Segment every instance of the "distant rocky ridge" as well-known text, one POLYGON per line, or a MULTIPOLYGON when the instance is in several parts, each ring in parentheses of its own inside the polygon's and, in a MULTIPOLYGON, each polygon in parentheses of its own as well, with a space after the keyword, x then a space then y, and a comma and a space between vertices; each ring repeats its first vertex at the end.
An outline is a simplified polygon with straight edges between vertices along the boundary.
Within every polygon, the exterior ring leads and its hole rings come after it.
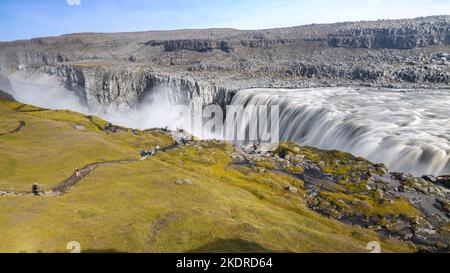
POLYGON ((449 22, 448 18, 442 17, 438 20, 434 17, 422 19, 419 23, 410 20, 398 21, 398 24, 391 24, 391 22, 383 22, 369 23, 359 27, 351 26, 345 29, 339 29, 336 33, 330 34, 328 41, 329 45, 333 47, 364 48, 369 48, 380 49, 384 48, 397 49, 410 49, 418 47, 423 47, 444 44, 450 44, 450 35, 449 22))
POLYGON ((0 75, 6 76, 18 71, 26 73, 48 73, 58 78, 61 84, 74 91, 92 107, 127 109, 136 106, 145 95, 157 88, 165 90, 174 102, 184 102, 197 97, 203 104, 218 103, 223 105, 229 102, 236 90, 255 87, 275 87, 292 88, 357 85, 398 88, 448 88, 450 79, 450 15, 401 20, 384 20, 372 22, 356 22, 307 26, 253 31, 247 30, 223 29, 188 30, 106 34, 98 33, 83 33, 11 42, 0 43, 0 75))
POLYGON ((15 101, 14 97, 8 93, 4 91, 0 90, 0 98, 1 100, 10 101, 15 101))

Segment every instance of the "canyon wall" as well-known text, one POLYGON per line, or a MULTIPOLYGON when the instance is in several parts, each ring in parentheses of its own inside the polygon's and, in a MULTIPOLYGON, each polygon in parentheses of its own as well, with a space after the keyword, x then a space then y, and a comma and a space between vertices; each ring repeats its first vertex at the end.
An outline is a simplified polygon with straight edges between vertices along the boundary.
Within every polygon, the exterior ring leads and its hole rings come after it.
POLYGON ((248 31, 244 30, 224 29, 161 31, 113 34, 85 33, 0 43, 0 75, 7 77, 18 72, 48 74, 57 77, 59 83, 76 94, 92 109, 115 109, 124 110, 135 107, 149 94, 160 91, 173 103, 186 103, 194 98, 205 104, 217 103, 223 106, 229 103, 234 93, 241 89, 263 87, 296 88, 330 86, 363 86, 405 88, 448 88, 450 81, 450 16, 436 16, 414 19, 313 25, 276 29, 248 31))
POLYGON ((153 93, 157 93, 173 104, 187 104, 192 101, 195 100, 205 105, 210 104, 218 104, 224 106, 230 102, 234 91, 223 88, 210 83, 197 81, 194 79, 155 72, 148 69, 121 69, 87 68, 65 65, 61 65, 56 68, 56 75, 62 85, 78 94, 80 97, 85 98, 86 102, 90 109, 97 109, 104 108, 111 111, 118 110, 125 110, 136 107, 140 102, 153 93))
POLYGON ((450 44, 450 28, 448 22, 443 21, 439 22, 432 22, 424 23, 418 26, 416 25, 396 26, 392 27, 386 26, 382 26, 378 28, 352 28, 345 30, 340 30, 336 33, 331 34, 328 39, 328 44, 333 47, 362 48, 366 48, 379 49, 383 48, 396 49, 411 49, 417 47, 423 47, 444 44, 450 44))

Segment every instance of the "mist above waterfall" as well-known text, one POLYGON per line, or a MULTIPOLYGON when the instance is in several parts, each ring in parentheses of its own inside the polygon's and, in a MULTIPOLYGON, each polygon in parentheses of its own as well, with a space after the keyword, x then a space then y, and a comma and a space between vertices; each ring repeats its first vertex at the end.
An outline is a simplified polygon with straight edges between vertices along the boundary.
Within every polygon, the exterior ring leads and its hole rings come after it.
POLYGON ((131 128, 143 129, 156 128, 163 128, 167 127, 172 130, 176 129, 178 124, 180 123, 179 119, 172 110, 173 104, 170 99, 170 90, 162 87, 158 88, 155 88, 150 92, 144 96, 142 100, 132 109, 128 111, 109 112, 105 112, 98 114, 103 118, 115 124, 131 128))
POLYGON ((180 123, 179 119, 171 110, 171 102, 169 96, 169 91, 164 88, 156 88, 144 96, 140 103, 133 108, 127 111, 114 111, 103 109, 91 109, 73 92, 61 86, 55 77, 47 74, 39 73, 34 73, 30 74, 26 73, 17 72, 8 76, 8 82, 4 81, 0 81, 0 88, 14 96, 14 98, 20 102, 50 109, 67 109, 89 115, 97 115, 116 125, 137 129, 160 128, 166 127, 173 129, 180 123))
MULTIPOLYGON (((269 106, 278 105, 280 110, 280 141, 295 141, 302 145, 311 146, 323 149, 335 149, 345 151, 368 159, 374 162, 386 164, 391 170, 411 173, 416 175, 429 174, 443 174, 450 173, 450 90, 403 91, 386 89, 346 88, 321 88, 297 90, 269 89, 260 89, 242 90, 234 96, 232 104, 237 105, 269 106)), ((8 77, 9 83, 0 80, 0 88, 10 93, 21 102, 51 109, 69 109, 86 114, 99 116, 115 124, 127 127, 140 129, 168 127, 175 130, 180 123, 180 118, 176 116, 170 96, 171 91, 166 88, 156 88, 147 94, 137 106, 127 111, 100 111, 88 108, 83 101, 72 92, 60 86, 56 77, 40 73, 32 74, 14 73, 8 77)))
POLYGON ((349 152, 357 156, 361 156, 377 163, 385 163, 391 170, 411 173, 417 175, 450 173, 450 90, 403 91, 382 89, 328 88, 296 90, 262 89, 241 90, 233 99, 233 104, 240 105, 280 105, 280 139, 295 141, 302 145, 311 146, 323 149, 335 149, 349 152))
POLYGON ((89 110, 87 106, 83 104, 77 96, 72 92, 60 86, 56 78, 47 74, 37 73, 30 74, 22 73, 14 73, 8 77, 8 86, 0 86, 3 89, 13 95, 15 99, 21 102, 45 108, 54 109, 68 109, 79 112, 88 114, 89 110))

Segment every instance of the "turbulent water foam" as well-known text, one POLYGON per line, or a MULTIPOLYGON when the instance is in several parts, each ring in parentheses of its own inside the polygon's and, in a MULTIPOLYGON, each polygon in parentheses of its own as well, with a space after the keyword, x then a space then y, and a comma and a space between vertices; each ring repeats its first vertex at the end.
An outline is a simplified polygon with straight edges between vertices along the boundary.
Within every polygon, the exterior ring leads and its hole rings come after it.
POLYGON ((326 88, 320 89, 287 90, 279 89, 260 89, 242 90, 235 95, 232 103, 236 105, 280 105, 280 140, 286 140, 295 141, 302 145, 311 146, 323 149, 333 149, 342 150, 368 159, 374 162, 384 163, 392 170, 412 173, 416 175, 431 174, 450 174, 450 90, 444 90, 402 91, 385 89, 326 88))
MULTIPOLYGON (((300 90, 260 89, 242 90, 234 96, 232 105, 280 105, 280 140, 294 140, 300 144, 325 149, 336 149, 346 151, 373 161, 385 163, 392 170, 412 173, 416 175, 429 174, 450 174, 450 90, 405 91, 344 88, 331 89, 306 89, 300 90)), ((134 109, 128 112, 97 112, 93 109, 89 109, 75 94, 59 86, 56 78, 40 74, 26 75, 17 73, 9 77, 9 85, 0 84, 0 88, 11 93, 16 99, 22 102, 52 109, 68 109, 87 114, 98 115, 117 125, 141 129, 167 126, 173 130, 180 122, 173 115, 173 108, 166 96, 171 90, 157 90, 153 92, 134 109)))

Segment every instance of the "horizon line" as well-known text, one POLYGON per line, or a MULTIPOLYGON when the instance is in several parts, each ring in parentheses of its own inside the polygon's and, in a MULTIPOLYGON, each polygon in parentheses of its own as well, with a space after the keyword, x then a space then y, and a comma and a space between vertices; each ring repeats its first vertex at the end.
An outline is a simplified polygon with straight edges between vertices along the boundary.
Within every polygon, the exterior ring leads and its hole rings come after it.
POLYGON ((338 21, 331 23, 311 23, 298 25, 294 25, 281 27, 266 28, 252 29, 244 29, 228 27, 217 27, 195 28, 178 28, 156 29, 142 30, 118 32, 109 32, 105 31, 95 32, 77 32, 65 33, 47 36, 36 36, 29 38, 18 39, 12 40, 0 40, 0 43, 12 43, 16 42, 29 41, 39 39, 45 39, 58 38, 67 36, 86 35, 101 35, 124 34, 134 34, 156 32, 163 32, 186 31, 190 30, 197 31, 220 30, 247 31, 262 31, 284 29, 290 28, 301 27, 327 25, 352 24, 350 23, 365 23, 387 21, 399 21, 414 20, 430 18, 446 17, 450 17, 450 14, 438 14, 434 15, 413 17, 407 17, 398 19, 382 18, 374 20, 358 20, 338 21))

